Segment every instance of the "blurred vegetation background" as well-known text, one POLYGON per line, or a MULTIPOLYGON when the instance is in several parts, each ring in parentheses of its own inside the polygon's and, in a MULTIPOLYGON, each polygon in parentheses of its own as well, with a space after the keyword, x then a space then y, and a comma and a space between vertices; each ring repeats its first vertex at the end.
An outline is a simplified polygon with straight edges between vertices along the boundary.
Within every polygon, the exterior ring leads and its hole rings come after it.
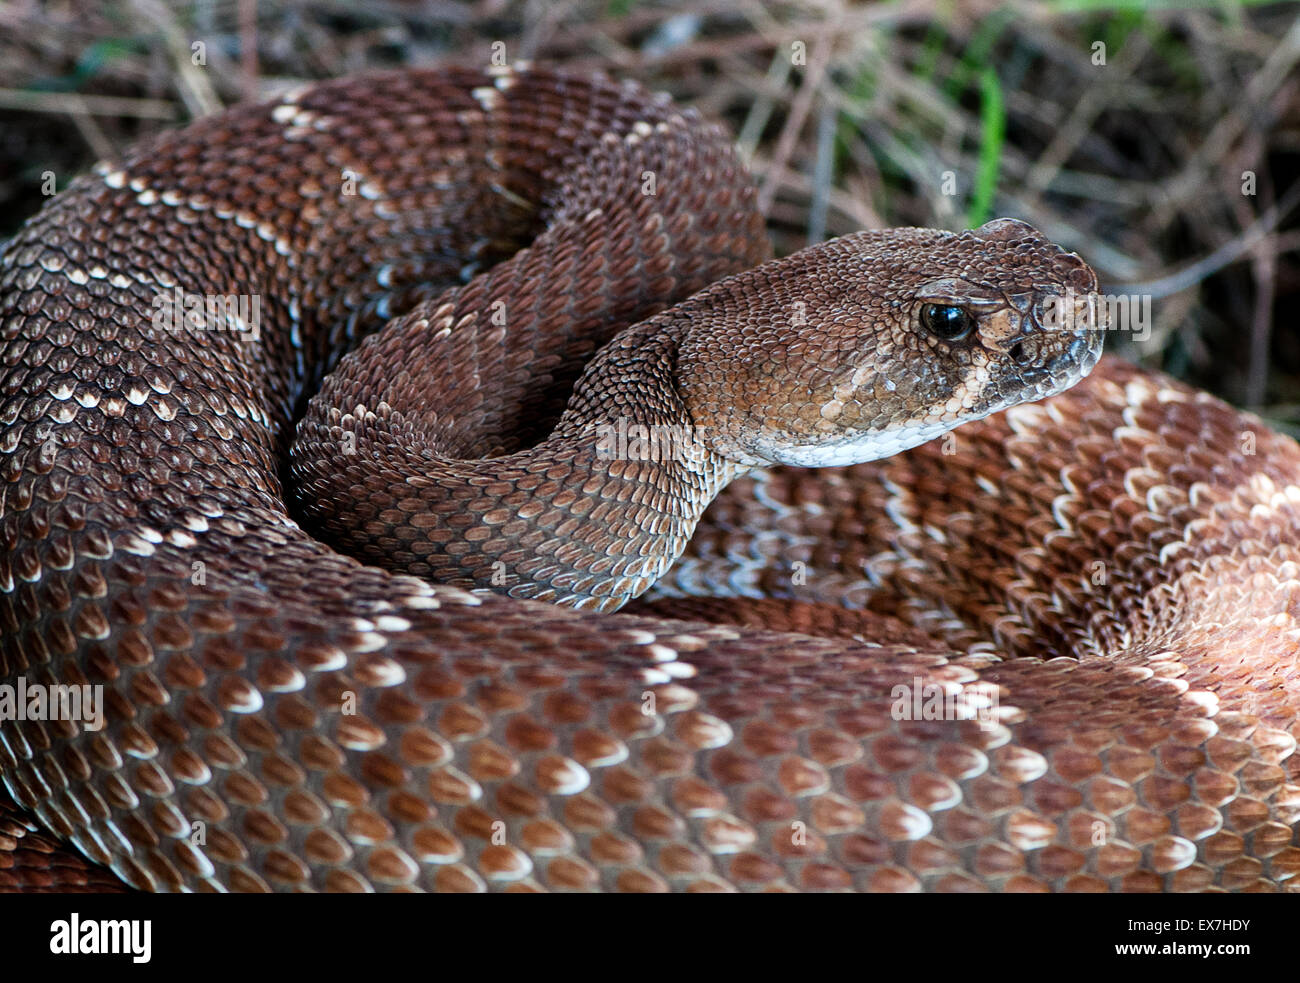
POLYGON ((486 64, 498 44, 508 57, 594 68, 640 81, 729 124, 756 177, 778 252, 863 227, 912 224, 964 228, 1002 214, 1023 218, 1094 264, 1107 292, 1152 293, 1154 322, 1147 340, 1113 334, 1108 350, 1198 384, 1300 435, 1300 328, 1292 304, 1300 300, 1300 8, 1295 4, 1066 0, 1038 4, 924 0, 910 2, 557 0, 553 2, 406 0, 9 0, 0 3, 0 239, 14 231, 54 191, 99 158, 112 158, 143 136, 247 98, 268 98, 292 84, 376 68, 458 61, 486 64))

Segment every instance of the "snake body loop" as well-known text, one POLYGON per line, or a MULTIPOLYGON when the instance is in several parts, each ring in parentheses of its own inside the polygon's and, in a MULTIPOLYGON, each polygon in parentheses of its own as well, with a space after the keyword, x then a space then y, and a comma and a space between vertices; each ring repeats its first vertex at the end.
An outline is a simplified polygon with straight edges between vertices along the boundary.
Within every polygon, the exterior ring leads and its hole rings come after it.
MULTIPOLYGON (((1097 287, 1090 269, 1022 224, 1003 220, 960 235, 919 229, 861 233, 771 263, 752 185, 722 132, 633 86, 546 70, 442 70, 329 82, 193 123, 75 181, 0 252, 0 684, 103 686, 105 727, 41 718, 0 721, 0 779, 14 803, 128 885, 153 890, 1287 890, 1300 868, 1295 750, 1300 608, 1300 447, 1207 396, 1108 358, 1097 362, 1098 330, 1050 330, 1047 299, 1097 287), (690 453, 638 455, 625 444, 659 427, 690 453), (951 438, 875 461, 965 423, 951 438)), ((23 848, 11 818, 0 887, 38 886, 58 866, 23 848)))

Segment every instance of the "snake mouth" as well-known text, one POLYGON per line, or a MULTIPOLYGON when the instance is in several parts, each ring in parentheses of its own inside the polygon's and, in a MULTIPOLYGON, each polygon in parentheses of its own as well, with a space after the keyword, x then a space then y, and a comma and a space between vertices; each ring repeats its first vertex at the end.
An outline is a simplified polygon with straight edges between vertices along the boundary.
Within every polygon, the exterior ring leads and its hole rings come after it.
MULTIPOLYGON (((1074 386, 1089 374, 1098 362, 1102 353, 1104 341, 1104 331, 1099 329, 1090 329, 1079 332, 1064 351, 1040 364, 1024 366, 1015 373, 1015 377, 1027 390, 1036 393, 1026 401, 1044 398, 1058 394, 1074 386)), ((1024 353, 1023 343, 1018 343, 1008 352, 1013 359, 1024 353)))
POLYGON ((1109 322, 1107 305, 1096 303, 1096 294, 1092 291, 1077 293, 1071 288, 1058 293, 1038 296, 1024 311, 1026 332, 1005 348, 1006 357, 1015 365, 1012 377, 1024 387, 1027 401, 1049 397, 1069 389, 1088 375, 1100 359, 1109 322))

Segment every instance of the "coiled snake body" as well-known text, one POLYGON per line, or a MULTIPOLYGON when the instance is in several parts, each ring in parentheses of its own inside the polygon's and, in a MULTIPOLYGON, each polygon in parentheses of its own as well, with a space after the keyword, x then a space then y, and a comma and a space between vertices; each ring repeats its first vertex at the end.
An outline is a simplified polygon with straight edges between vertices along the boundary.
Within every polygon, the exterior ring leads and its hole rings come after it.
MULTIPOLYGON (((1097 325, 1046 330, 1048 298, 1096 290, 1091 270, 1020 223, 1003 220, 957 235, 920 229, 857 234, 771 263, 751 185, 722 133, 631 86, 544 70, 447 70, 344 79, 198 121, 78 180, 17 234, 1 254, 0 615, 4 685, 102 684, 105 726, 40 718, 0 721, 0 777, 15 803, 129 884, 146 889, 1063 890, 1286 889, 1296 873, 1300 448, 1212 398, 1110 359, 1097 362, 1097 325), (883 462, 868 463, 1010 406, 1047 395, 883 462), (675 442, 668 452, 642 453, 649 434, 675 442)), ((51 876, 8 820, 6 887, 40 886, 51 876)))

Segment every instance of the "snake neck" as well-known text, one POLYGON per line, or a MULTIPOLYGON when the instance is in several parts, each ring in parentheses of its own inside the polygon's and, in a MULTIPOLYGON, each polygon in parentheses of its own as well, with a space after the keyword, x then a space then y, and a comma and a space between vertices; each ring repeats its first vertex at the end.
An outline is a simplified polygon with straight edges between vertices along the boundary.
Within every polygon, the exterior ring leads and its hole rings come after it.
MULTIPOLYGON (((369 406, 335 401, 316 426, 305 420, 294 455, 323 462, 300 467, 299 495, 315 531, 352 555, 388 569, 438 582, 595 611, 614 611, 649 588, 683 552, 705 508, 730 481, 748 469, 711 449, 707 432, 693 421, 673 382, 677 350, 690 324, 670 311, 625 330, 592 358, 576 383, 566 409, 547 438, 532 447, 502 453, 502 436, 489 428, 469 429, 455 386, 432 406, 424 385, 393 386, 369 406), (397 398, 419 390, 427 395, 420 405, 397 398)), ((470 339, 450 337, 441 352, 427 352, 422 362, 429 377, 466 363, 470 339)), ((464 371, 482 388, 493 380, 464 371)))
MULTIPOLYGON (((615 610, 650 587, 683 552, 707 506, 733 479, 750 469, 716 452, 708 426, 693 419, 680 394, 676 382, 679 348, 690 327, 690 320, 671 310, 623 332, 598 353, 577 382, 567 408, 548 439, 530 455, 533 461, 549 461, 558 473, 573 468, 563 499, 568 517, 587 519, 566 529, 563 517, 556 529, 568 532, 568 541, 558 546, 555 555, 583 572, 576 582, 562 573, 562 583, 580 585, 575 597, 556 597, 547 592, 536 594, 522 582, 517 596, 539 596, 581 608, 615 610)), ((536 573, 528 568, 520 573, 535 580, 536 573)), ((550 508, 557 509, 557 499, 549 498, 550 508)))

